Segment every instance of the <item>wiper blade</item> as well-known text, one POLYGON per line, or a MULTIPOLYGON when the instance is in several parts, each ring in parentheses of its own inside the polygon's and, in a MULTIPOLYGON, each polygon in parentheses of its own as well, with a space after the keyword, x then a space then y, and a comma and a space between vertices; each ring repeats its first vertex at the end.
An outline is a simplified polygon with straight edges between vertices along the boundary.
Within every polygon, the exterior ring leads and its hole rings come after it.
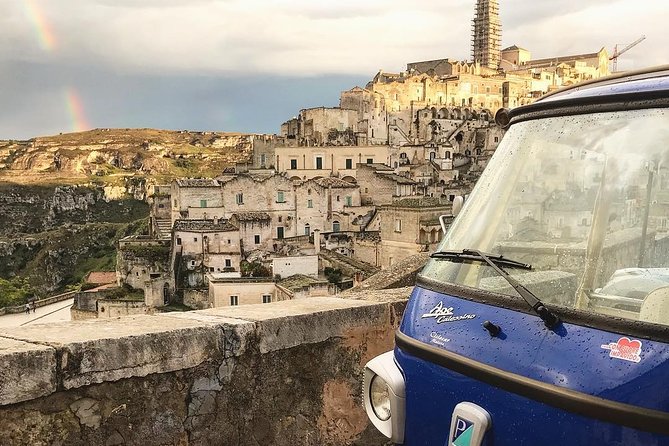
POLYGON ((501 268, 501 266, 505 266, 531 270, 531 265, 505 258, 500 255, 492 255, 476 250, 466 249, 461 251, 442 251, 436 252, 431 255, 432 258, 443 259, 482 261, 491 267, 512 286, 542 320, 547 328, 552 329, 558 326, 561 322, 558 316, 552 313, 541 301, 537 296, 501 268))
POLYGON ((533 269, 531 265, 506 258, 500 255, 485 253, 477 250, 465 249, 461 251, 439 251, 432 254, 431 257, 436 258, 460 260, 464 260, 485 261, 482 256, 486 257, 498 265, 519 268, 529 270, 533 269))

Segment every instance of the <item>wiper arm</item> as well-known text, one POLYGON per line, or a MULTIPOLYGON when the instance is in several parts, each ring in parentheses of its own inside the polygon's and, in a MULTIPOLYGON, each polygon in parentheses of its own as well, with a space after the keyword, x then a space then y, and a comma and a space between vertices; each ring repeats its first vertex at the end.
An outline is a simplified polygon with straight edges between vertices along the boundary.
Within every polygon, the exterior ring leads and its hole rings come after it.
POLYGON ((501 255, 497 255, 486 253, 477 250, 465 249, 461 251, 439 251, 432 254, 431 258, 437 258, 463 260, 469 260, 480 261, 482 260, 487 263, 486 258, 491 261, 492 261, 497 265, 508 266, 522 269, 531 270, 533 266, 506 258, 501 255))
POLYGON ((433 253, 431 257, 439 259, 469 260, 474 261, 483 261, 491 267, 512 286, 542 320, 548 329, 554 329, 562 321, 546 307, 537 296, 525 287, 500 267, 506 266, 530 270, 533 266, 505 258, 500 255, 492 255, 476 250, 466 249, 461 251, 441 251, 433 253))

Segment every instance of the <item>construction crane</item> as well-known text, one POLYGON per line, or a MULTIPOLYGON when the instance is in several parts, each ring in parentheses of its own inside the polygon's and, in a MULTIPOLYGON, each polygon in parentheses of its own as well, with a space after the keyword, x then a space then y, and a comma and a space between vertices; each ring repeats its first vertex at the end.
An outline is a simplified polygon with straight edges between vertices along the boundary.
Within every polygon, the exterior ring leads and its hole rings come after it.
POLYGON ((608 59, 612 61, 612 72, 617 72, 617 61, 618 57, 640 43, 647 38, 644 34, 640 38, 629 44, 622 49, 623 50, 618 50, 618 44, 614 47, 614 51, 610 58, 608 59))

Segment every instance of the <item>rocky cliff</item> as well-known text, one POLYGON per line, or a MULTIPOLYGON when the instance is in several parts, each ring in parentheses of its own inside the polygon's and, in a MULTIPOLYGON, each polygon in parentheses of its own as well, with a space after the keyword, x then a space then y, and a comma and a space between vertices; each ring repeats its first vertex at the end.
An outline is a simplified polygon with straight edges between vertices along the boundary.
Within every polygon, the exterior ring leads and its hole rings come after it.
POLYGON ((120 177, 141 175, 151 177, 194 176, 217 176, 225 168, 251 159, 254 135, 232 133, 173 131, 146 129, 98 129, 90 131, 35 138, 25 141, 0 141, 0 181, 10 181, 16 183, 81 183, 93 179, 108 185, 117 183, 120 177))
POLYGON ((168 131, 147 129, 97 129, 92 131, 35 138, 25 141, 0 141, 0 278, 27 277, 40 293, 48 293, 77 282, 90 269, 115 269, 115 241, 121 236, 138 232, 127 225, 148 217, 148 206, 145 202, 148 184, 165 183, 176 177, 216 176, 222 173, 224 169, 251 160, 255 135, 213 132, 168 131))

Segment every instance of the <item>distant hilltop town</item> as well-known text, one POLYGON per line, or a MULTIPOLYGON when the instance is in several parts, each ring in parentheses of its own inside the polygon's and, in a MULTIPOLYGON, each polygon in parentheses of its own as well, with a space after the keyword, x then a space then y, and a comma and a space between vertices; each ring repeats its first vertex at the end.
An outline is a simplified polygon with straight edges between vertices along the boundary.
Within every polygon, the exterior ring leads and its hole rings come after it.
POLYGON ((151 210, 151 236, 131 236, 120 241, 117 269, 118 282, 144 292, 143 302, 117 303, 104 297, 104 289, 81 294, 76 304, 77 317, 101 317, 149 311, 176 301, 195 308, 227 306, 333 294, 418 253, 433 251, 443 235, 438 217, 444 216, 447 224, 453 217, 453 200, 468 195, 504 135, 493 119, 498 109, 529 104, 548 91, 609 74, 609 57, 605 48, 593 53, 533 60, 529 51, 515 45, 501 50, 501 31, 497 0, 478 0, 473 21, 472 62, 443 59, 408 63, 405 73, 378 72, 364 88, 358 86, 341 93, 340 106, 302 109, 297 116, 282 124, 280 135, 254 135, 251 159, 210 178, 184 178, 153 187, 149 195, 151 210))

